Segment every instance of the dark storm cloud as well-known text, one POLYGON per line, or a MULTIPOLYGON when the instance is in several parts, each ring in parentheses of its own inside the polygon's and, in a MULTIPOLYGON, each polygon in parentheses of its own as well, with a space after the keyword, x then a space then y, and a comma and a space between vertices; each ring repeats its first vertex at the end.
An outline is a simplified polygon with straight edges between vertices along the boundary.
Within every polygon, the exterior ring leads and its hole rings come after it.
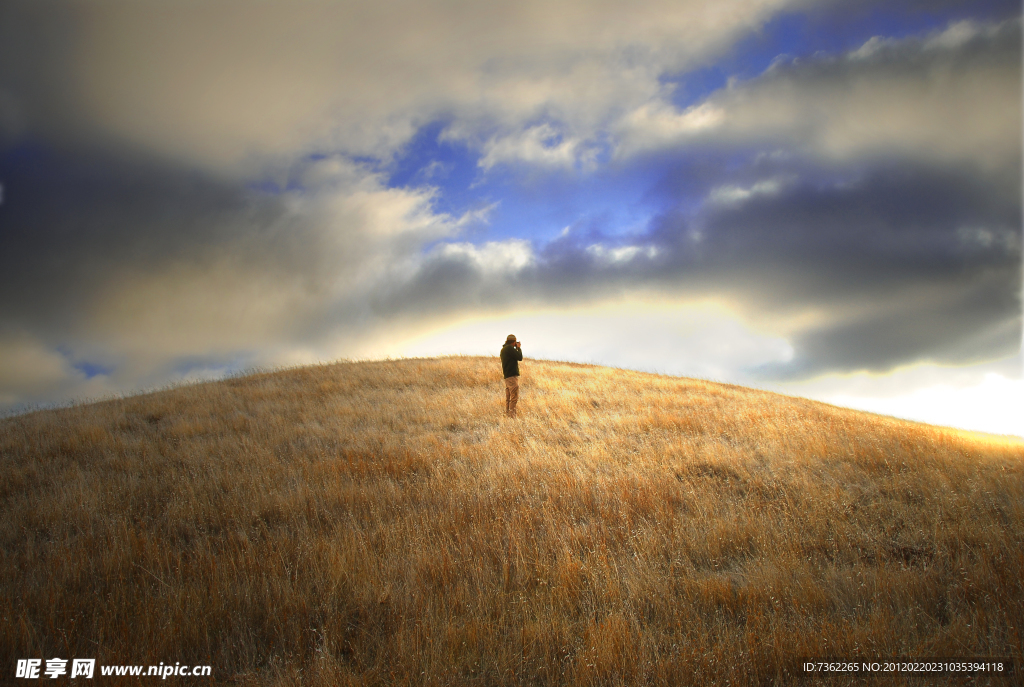
MULTIPOLYGON (((877 279, 947 278, 966 267, 998 264, 1004 266, 1016 259, 1015 238, 1019 236, 1020 196, 1010 197, 987 184, 985 179, 965 171, 893 165, 823 182, 808 180, 814 170, 803 171, 802 179, 791 181, 784 179, 762 191, 735 198, 725 197, 720 207, 713 203, 700 222, 707 249, 723 262, 755 262, 762 256, 799 264, 807 263, 805 270, 836 275, 849 287, 842 271, 848 266, 852 274, 871 274, 877 279), (992 234, 991 240, 971 239, 973 227, 992 234)), ((664 235, 672 232, 672 224, 660 223, 657 230, 664 235)))
POLYGON ((794 339, 795 363, 786 365, 772 365, 758 371, 765 379, 809 378, 824 372, 842 372, 859 371, 886 372, 898 366, 925 361, 933 363, 960 365, 998 359, 1012 355, 1019 350, 1022 328, 1020 295, 1006 274, 980 275, 948 289, 941 300, 912 293, 912 285, 905 285, 903 292, 895 292, 892 302, 879 306, 867 317, 845 319, 830 327, 815 328, 801 333, 794 339))
POLYGON ((99 395, 162 384, 187 374, 214 375, 240 365, 266 365, 328 357, 315 346, 341 331, 350 343, 357 333, 378 324, 364 303, 381 265, 419 248, 428 233, 449 228, 426 210, 430 196, 386 188, 356 168, 324 159, 312 165, 320 190, 267 193, 145 154, 122 151, 23 144, 0 154, 0 181, 4 186, 0 224, 0 406, 72 395, 99 395))
POLYGON ((775 369, 773 373, 808 375, 826 371, 883 370, 922 359, 946 363, 964 363, 1016 353, 1021 341, 1021 257, 1020 196, 1010 198, 972 174, 948 170, 892 168, 869 173, 856 181, 819 187, 804 183, 774 195, 760 196, 710 214, 705 223, 710 260, 742 266, 751 276, 771 272, 764 289, 751 282, 747 299, 767 312, 787 313, 815 307, 824 313, 821 323, 799 332, 793 342, 798 353, 791 367, 775 369))
POLYGON ((0 2, 0 147, 10 145, 31 131, 53 134, 73 128, 82 121, 77 103, 78 93, 68 67, 74 63, 78 15, 68 4, 41 0, 37 2, 0 2))
POLYGON ((4 201, 0 208, 0 298, 5 304, 4 325, 57 331, 70 329, 106 285, 127 273, 146 274, 178 262, 215 261, 227 255, 263 270, 294 270, 299 267, 282 207, 271 199, 261 198, 239 186, 149 159, 108 152, 63 150, 23 143, 0 154, 0 179, 4 187, 4 201))

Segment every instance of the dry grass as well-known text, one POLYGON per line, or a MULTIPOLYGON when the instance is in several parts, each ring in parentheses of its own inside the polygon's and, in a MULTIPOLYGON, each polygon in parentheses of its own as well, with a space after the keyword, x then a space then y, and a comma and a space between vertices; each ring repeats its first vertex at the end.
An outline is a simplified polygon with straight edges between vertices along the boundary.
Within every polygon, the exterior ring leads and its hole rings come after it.
POLYGON ((524 366, 520 421, 502 419, 503 387, 496 358, 455 358, 338 364, 252 376, 0 421, 3 680, 11 677, 17 657, 95 657, 99 663, 195 663, 213 665, 215 680, 258 684, 627 685, 783 684, 803 680, 796 660, 807 656, 918 657, 1012 656, 1022 666, 1024 604, 1024 445, 896 420, 738 387, 596 367, 527 360, 524 366))

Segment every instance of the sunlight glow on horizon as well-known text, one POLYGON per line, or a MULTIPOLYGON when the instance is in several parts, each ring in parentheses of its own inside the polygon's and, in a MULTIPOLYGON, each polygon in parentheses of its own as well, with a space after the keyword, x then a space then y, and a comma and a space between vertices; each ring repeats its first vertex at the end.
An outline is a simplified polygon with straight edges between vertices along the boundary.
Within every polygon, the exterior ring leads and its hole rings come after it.
POLYGON ((753 370, 760 364, 790 361, 794 348, 783 338, 753 331, 720 303, 706 302, 683 305, 666 302, 624 302, 559 311, 549 309, 483 317, 467 317, 406 338, 378 352, 389 357, 431 357, 462 354, 496 356, 507 334, 512 333, 522 340, 527 369, 530 358, 584 363, 730 383, 818 400, 835 405, 915 421, 972 431, 1024 437, 1024 376, 1013 377, 1013 364, 990 363, 957 367, 920 363, 882 374, 863 372, 824 375, 800 382, 772 383, 758 380, 753 370))

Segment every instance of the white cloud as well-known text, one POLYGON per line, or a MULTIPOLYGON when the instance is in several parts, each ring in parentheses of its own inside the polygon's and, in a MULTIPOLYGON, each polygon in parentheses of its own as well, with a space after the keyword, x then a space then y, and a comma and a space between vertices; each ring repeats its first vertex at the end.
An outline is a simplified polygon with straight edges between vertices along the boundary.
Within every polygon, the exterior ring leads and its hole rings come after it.
POLYGON ((709 101, 679 111, 665 101, 653 101, 642 105, 628 114, 617 126, 617 143, 615 155, 620 158, 641 152, 687 141, 725 124, 726 110, 709 101))
POLYGON ((849 53, 846 58, 854 61, 866 59, 873 56, 884 46, 891 41, 879 36, 873 36, 859 48, 849 53))
POLYGON ((560 167, 572 169, 582 156, 580 152, 583 143, 577 138, 563 138, 549 123, 530 128, 511 136, 492 139, 485 144, 479 166, 486 170, 501 162, 521 162, 544 167, 560 167))
POLYGON ((643 256, 649 259, 655 258, 659 250, 654 246, 625 246, 609 248, 601 244, 592 244, 585 249, 587 253, 596 259, 598 263, 605 266, 625 264, 632 261, 638 256, 643 256))
MULTIPOLYGON (((927 51, 944 52, 958 49, 975 38, 991 39, 999 32, 1001 24, 982 24, 969 19, 950 23, 945 29, 932 32, 919 40, 921 49, 927 51)), ((847 54, 846 58, 851 61, 866 60, 876 57, 885 50, 898 50, 907 43, 907 39, 898 39, 881 36, 873 36, 857 49, 847 54)))
POLYGON ((747 188, 734 185, 725 185, 714 188, 709 192, 708 200, 714 204, 727 205, 741 203, 753 197, 777 195, 791 179, 787 178, 772 178, 759 181, 747 188))
MULTIPOLYGON (((494 139, 495 155, 500 157, 503 139, 515 140, 540 121, 556 122, 575 139, 589 141, 620 114, 649 102, 661 90, 660 76, 702 63, 782 9, 806 0, 644 0, 636 2, 552 3, 533 0, 512 3, 486 0, 441 3, 394 0, 356 5, 351 3, 217 0, 155 4, 110 0, 70 3, 76 35, 68 41, 67 75, 53 84, 72 105, 58 118, 67 130, 97 132, 170 157, 223 170, 239 170, 273 157, 325 149, 386 159, 424 123, 437 116, 452 119, 450 134, 484 142, 494 139)), ((547 151, 538 160, 549 165, 553 153, 547 151)))
POLYGON ((56 398, 96 398, 109 395, 114 391, 106 374, 100 374, 89 378, 85 373, 75 367, 73 361, 66 355, 43 341, 24 333, 9 332, 0 337, 0 409, 20 404, 49 402, 56 398))
POLYGON ((289 160, 310 151, 333 150, 345 155, 390 159, 425 122, 441 117, 451 121, 443 135, 480 148, 482 169, 513 160, 548 167, 588 166, 611 134, 616 157, 697 140, 789 140, 794 145, 834 159, 896 151, 1001 164, 1020 146, 1020 51, 977 59, 975 42, 1001 42, 1018 24, 997 25, 963 21, 926 36, 901 39, 874 37, 846 55, 777 62, 761 78, 734 84, 684 111, 671 106, 662 78, 700 66, 779 11, 805 4, 804 0, 756 0, 614 3, 471 2, 438 4, 396 0, 357 7, 341 2, 291 3, 271 0, 254 6, 231 0, 157 5, 109 0, 78 4, 66 79, 54 85, 72 105, 63 108, 65 128, 101 134, 169 157, 226 171, 252 172, 272 160, 289 160))
POLYGON ((926 49, 941 50, 947 50, 959 48, 976 37, 991 38, 998 30, 998 26, 982 24, 971 20, 962 20, 951 24, 944 30, 936 32, 927 39, 924 44, 926 49))
POLYGON ((834 160, 893 155, 955 163, 969 162, 991 170, 1016 169, 1020 161, 1022 109, 1019 20, 994 25, 960 22, 932 35, 899 39, 873 38, 847 55, 832 56, 821 54, 798 60, 779 59, 761 76, 745 82, 734 82, 682 112, 663 99, 642 104, 623 117, 618 126, 616 155, 621 157, 644 151, 699 141, 768 143, 834 160))
POLYGON ((447 243, 436 247, 426 259, 436 256, 441 258, 462 260, 471 264, 481 272, 488 275, 511 274, 518 272, 535 263, 535 258, 530 243, 524 240, 514 239, 505 241, 487 242, 479 246, 468 243, 447 243))
MULTIPOLYGON (((368 237, 385 238, 401 235, 417 236, 421 241, 452 235, 460 221, 443 214, 434 213, 432 206, 436 191, 430 187, 408 188, 389 188, 383 175, 353 162, 344 156, 336 155, 319 160, 309 165, 299 174, 303 190, 290 194, 289 201, 296 212, 325 214, 334 225, 344 228, 343 235, 348 236, 354 228, 368 237)), ((472 217, 484 219, 486 212, 476 211, 472 217)))
POLYGON ((16 336, 9 335, 0 341, 0 387, 7 395, 24 394, 33 394, 65 384, 77 374, 66 357, 25 335, 16 336))

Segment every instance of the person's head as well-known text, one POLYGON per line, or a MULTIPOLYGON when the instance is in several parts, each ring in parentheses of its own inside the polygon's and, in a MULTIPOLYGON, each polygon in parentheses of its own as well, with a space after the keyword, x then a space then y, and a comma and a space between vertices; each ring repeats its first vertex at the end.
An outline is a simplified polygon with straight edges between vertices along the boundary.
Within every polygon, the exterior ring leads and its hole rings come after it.
POLYGON ((506 345, 510 344, 514 344, 516 342, 516 338, 514 334, 509 334, 506 339, 506 345))

